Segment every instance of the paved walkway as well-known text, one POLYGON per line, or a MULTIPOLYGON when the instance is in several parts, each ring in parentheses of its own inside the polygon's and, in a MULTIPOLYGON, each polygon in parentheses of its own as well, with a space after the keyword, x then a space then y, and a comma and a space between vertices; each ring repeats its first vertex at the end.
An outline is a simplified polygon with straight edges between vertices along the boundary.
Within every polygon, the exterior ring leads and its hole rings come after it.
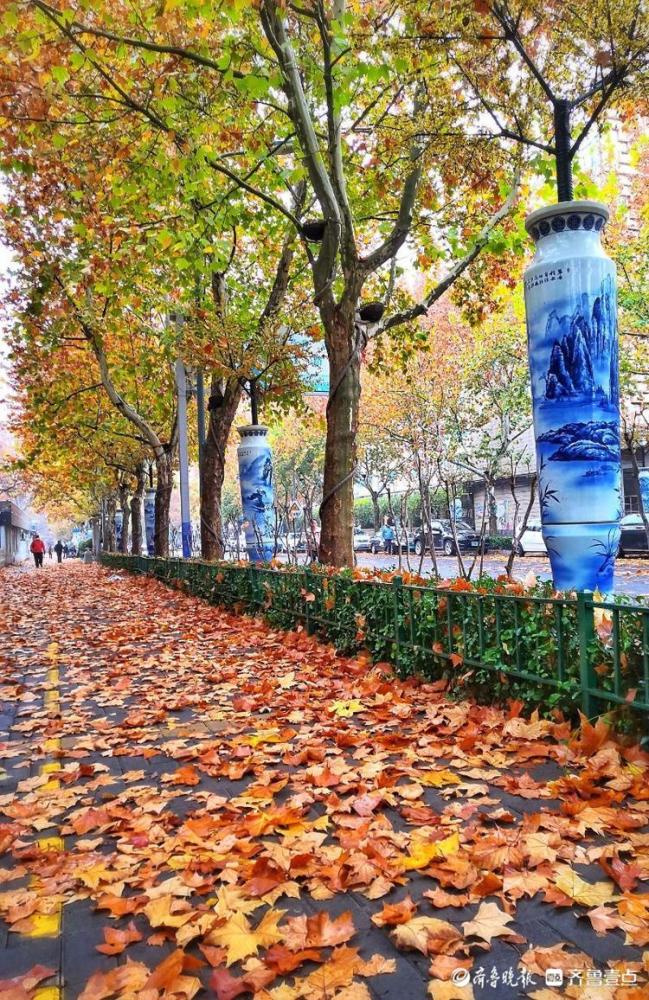
POLYGON ((438 685, 396 682, 386 666, 341 658, 303 633, 276 633, 262 623, 222 612, 161 584, 78 564, 0 574, 0 1000, 202 997, 224 1000, 253 994, 263 1000, 385 1000, 582 997, 586 1000, 638 1000, 649 995, 649 794, 646 755, 612 744, 603 728, 588 727, 577 740, 567 726, 446 700, 438 685))

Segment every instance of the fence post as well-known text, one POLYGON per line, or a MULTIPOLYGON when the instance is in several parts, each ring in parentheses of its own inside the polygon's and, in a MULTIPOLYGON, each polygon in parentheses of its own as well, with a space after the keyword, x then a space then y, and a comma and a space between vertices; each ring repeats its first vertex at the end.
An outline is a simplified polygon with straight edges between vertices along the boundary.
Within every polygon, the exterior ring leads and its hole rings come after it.
POLYGON ((309 567, 307 566, 304 572, 304 588, 306 592, 305 597, 305 627, 308 635, 314 634, 315 630, 315 624, 312 620, 310 610, 310 603, 308 599, 309 593, 315 592, 312 588, 312 575, 309 567))
POLYGON ((592 603, 593 598, 590 592, 578 591, 577 596, 577 604, 579 647, 581 698, 582 711, 586 717, 590 719, 596 714, 595 705, 595 699, 589 690, 597 686, 589 649, 594 638, 594 609, 592 603))
POLYGON ((251 562, 248 567, 248 574, 251 598, 249 603, 252 605, 253 609, 258 610, 256 606, 257 604, 257 589, 256 570, 255 563, 251 562))
POLYGON ((400 660, 400 641, 401 631, 400 614, 403 608, 403 581, 401 577, 395 576, 392 581, 392 591, 394 622, 394 662, 398 667, 400 660))

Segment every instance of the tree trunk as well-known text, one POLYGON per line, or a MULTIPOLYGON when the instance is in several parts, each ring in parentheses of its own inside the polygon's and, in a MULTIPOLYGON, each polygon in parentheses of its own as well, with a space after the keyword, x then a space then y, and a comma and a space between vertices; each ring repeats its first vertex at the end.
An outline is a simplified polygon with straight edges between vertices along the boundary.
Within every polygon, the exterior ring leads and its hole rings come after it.
POLYGON ((632 466, 638 487, 640 503, 639 506, 639 512, 642 519, 647 539, 647 543, 649 547, 649 511, 644 510, 644 505, 642 501, 642 494, 640 488, 639 473, 640 469, 633 439, 633 435, 625 431, 624 435, 627 448, 629 452, 632 466))
POLYGON ((329 323, 325 320, 326 340, 330 371, 330 388, 326 414, 327 420, 323 496, 320 512, 321 524, 320 561, 326 565, 339 566, 353 566, 353 547, 354 497, 353 489, 356 466, 356 442, 361 389, 360 380, 361 355, 355 348, 354 310, 348 306, 345 310, 337 306, 329 323))
POLYGON ((173 485, 173 457, 165 450, 163 453, 156 455, 156 481, 154 549, 155 555, 159 557, 169 557, 169 514, 171 497, 173 485))
POLYGON ((518 526, 518 514, 520 506, 520 502, 515 493, 515 481, 512 479, 512 492, 516 507, 514 536, 512 540, 512 544, 506 566, 506 575, 511 578, 515 558, 517 554, 518 545, 527 527, 528 522, 533 506, 537 482, 537 476, 535 472, 530 479, 530 491, 527 506, 521 523, 518 526))
POLYGON ((381 517, 379 501, 379 495, 368 486, 368 491, 370 495, 373 510, 374 528, 377 533, 381 527, 381 517))
POLYGON ((104 547, 107 552, 115 552, 115 524, 116 498, 112 496, 108 498, 106 506, 106 536, 104 540, 104 547))
POLYGON ((228 381, 223 389, 221 381, 215 378, 212 382, 209 403, 209 421, 203 456, 201 472, 201 554, 204 559, 212 560, 223 558, 225 549, 221 508, 222 489, 224 480, 226 450, 233 422, 235 418, 242 392, 241 387, 233 380, 228 381))
POLYGON ((119 490, 120 502, 120 507, 122 514, 122 529, 119 548, 119 551, 124 554, 128 554, 128 541, 130 517, 130 510, 128 498, 128 489, 126 485, 122 485, 119 490))
POLYGON ((142 515, 142 506, 145 487, 145 468, 143 464, 137 467, 137 483, 136 490, 131 499, 131 518, 132 522, 131 535, 132 542, 131 549, 132 555, 142 555, 143 530, 142 515))

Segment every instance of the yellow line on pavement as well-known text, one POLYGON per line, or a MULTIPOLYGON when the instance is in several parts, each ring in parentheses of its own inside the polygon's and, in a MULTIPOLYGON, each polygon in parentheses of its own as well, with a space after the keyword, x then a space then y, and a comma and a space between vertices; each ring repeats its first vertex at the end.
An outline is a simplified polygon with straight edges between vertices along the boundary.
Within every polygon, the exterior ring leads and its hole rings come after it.
POLYGON ((60 700, 58 691, 54 689, 50 689, 45 692, 44 701, 45 708, 49 710, 51 714, 58 714, 60 700))
MULTIPOLYGON (((37 913, 33 915, 31 930, 25 935, 30 938, 55 937, 61 935, 62 915, 62 907, 59 902, 52 913, 37 913)), ((51 715, 60 715, 60 697, 59 692, 60 676, 58 667, 51 665, 47 670, 47 681, 50 686, 44 693, 44 705, 51 715)), ((60 781, 55 775, 62 770, 59 760, 48 760, 39 766, 39 775, 53 775, 40 789, 46 792, 57 791, 60 787, 60 781)), ((63 851, 64 843, 61 837, 57 836, 39 838, 36 843, 43 852, 63 851)), ((61 1000, 61 989, 55 986, 39 988, 34 994, 34 1000, 61 1000)), ((45 751, 50 754, 60 751, 61 743, 59 738, 54 737, 45 740, 45 751)), ((52 643, 48 648, 48 657, 53 665, 58 656, 58 643, 52 643)), ((29 883, 31 888, 39 890, 40 884, 38 877, 32 877, 29 883)))
MULTIPOLYGON (((59 903, 52 913, 33 914, 31 930, 27 932, 26 936, 31 938, 50 937, 55 937, 61 934, 62 907, 59 903)), ((64 847, 63 839, 57 836, 39 838, 37 844, 42 851, 62 851, 64 847)), ((38 889, 40 883, 38 879, 34 877, 30 879, 30 888, 38 889)))
POLYGON ((61 989, 56 986, 51 986, 49 987, 43 987, 36 990, 33 995, 33 1000, 60 1000, 61 996, 61 989))
MULTIPOLYGON (((39 770, 41 775, 50 774, 55 774, 63 769, 58 761, 53 761, 42 764, 39 770)), ((57 778, 52 778, 41 787, 41 790, 48 792, 58 790, 60 787, 60 780, 57 778)))

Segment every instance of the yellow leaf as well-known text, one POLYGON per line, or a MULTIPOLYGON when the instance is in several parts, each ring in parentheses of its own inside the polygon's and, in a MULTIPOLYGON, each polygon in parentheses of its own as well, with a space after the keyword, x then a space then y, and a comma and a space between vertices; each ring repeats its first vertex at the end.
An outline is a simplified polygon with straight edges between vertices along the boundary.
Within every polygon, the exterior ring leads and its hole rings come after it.
POLYGON ((193 912, 184 901, 174 898, 171 894, 150 901, 143 909, 152 928, 163 926, 168 927, 181 927, 192 918, 193 912))
POLYGON ((460 847, 460 841, 459 834, 455 833, 444 839, 431 843, 416 841, 411 844, 411 853, 404 859, 404 866, 406 870, 425 868, 433 859, 447 857, 458 852, 460 847))
POLYGON ((364 711, 364 707, 360 701, 356 700, 341 700, 332 703, 332 710, 337 717, 347 718, 352 716, 356 713, 364 711))
POLYGON ((226 925, 211 932, 209 936, 209 942, 227 948, 227 956, 226 965, 230 966, 235 962, 257 953, 259 947, 267 948, 281 940, 282 932, 278 930, 277 924, 286 911, 277 911, 269 911, 265 914, 257 928, 253 930, 245 915, 241 913, 235 913, 228 921, 226 925))
POLYGON ((434 770, 423 772, 417 772, 415 776, 417 781, 421 784, 428 787, 440 787, 451 784, 461 784, 462 782, 459 776, 447 769, 441 770, 434 770))
POLYGON ((566 867, 555 880, 556 886, 569 897, 582 905, 594 908, 616 899, 613 886, 605 882, 589 883, 580 878, 572 869, 566 867))
POLYGON ((264 904, 260 899, 255 900, 245 899, 240 889, 235 886, 225 885, 218 892, 214 906, 214 911, 219 917, 228 918, 237 913, 249 914, 264 904))

